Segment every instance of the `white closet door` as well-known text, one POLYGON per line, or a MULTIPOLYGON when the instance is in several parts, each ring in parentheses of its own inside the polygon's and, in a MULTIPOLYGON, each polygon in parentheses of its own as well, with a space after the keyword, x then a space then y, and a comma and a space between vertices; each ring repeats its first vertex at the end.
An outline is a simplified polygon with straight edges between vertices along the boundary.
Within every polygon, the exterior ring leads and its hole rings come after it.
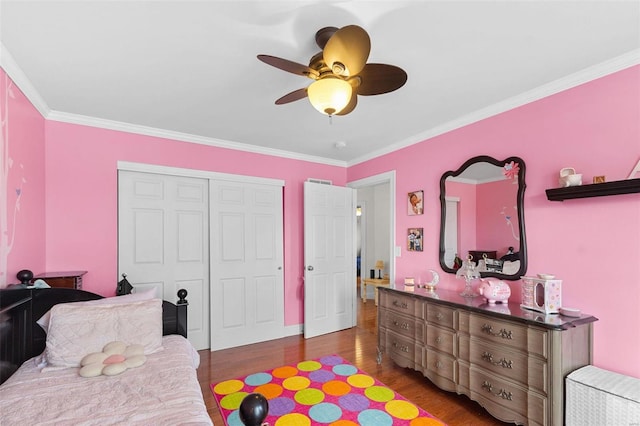
POLYGON ((175 302, 178 289, 185 288, 188 292, 188 338, 197 349, 209 349, 209 185, 206 179, 119 170, 118 175, 118 258, 119 275, 125 272, 135 291, 156 287, 158 297, 175 302))
POLYGON ((285 335, 284 318, 283 237, 282 186, 223 181, 212 181, 210 193, 212 210, 211 217, 211 351, 279 338, 285 335))

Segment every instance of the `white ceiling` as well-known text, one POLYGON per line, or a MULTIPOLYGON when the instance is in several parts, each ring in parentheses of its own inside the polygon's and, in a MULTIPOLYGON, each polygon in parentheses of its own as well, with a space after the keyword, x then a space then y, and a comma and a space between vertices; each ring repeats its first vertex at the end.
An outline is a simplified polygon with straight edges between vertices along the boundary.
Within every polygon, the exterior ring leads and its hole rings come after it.
POLYGON ((640 1, 497 1, 146 1, 0 1, 1 64, 48 119, 102 126, 216 145, 236 147, 340 165, 354 164, 640 62, 640 1), (313 40, 317 30, 326 26, 340 26, 359 24, 369 33, 372 45, 369 62, 386 63, 401 67, 409 74, 407 84, 393 93, 360 98, 357 108, 349 115, 330 118, 315 111, 306 99, 277 107, 273 101, 289 92, 307 86, 311 80, 273 68, 255 59, 257 54, 268 54, 305 64, 319 49, 313 40))

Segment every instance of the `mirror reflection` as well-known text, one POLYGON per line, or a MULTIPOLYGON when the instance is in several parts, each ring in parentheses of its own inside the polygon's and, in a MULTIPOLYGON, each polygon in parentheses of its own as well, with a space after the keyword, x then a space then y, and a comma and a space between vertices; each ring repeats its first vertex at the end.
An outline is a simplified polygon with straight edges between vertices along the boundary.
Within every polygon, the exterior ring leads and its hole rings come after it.
POLYGON ((486 156, 479 156, 466 161, 458 170, 445 172, 440 180, 441 220, 440 251, 440 265, 446 272, 455 273, 465 259, 471 258, 477 265, 482 277, 496 277, 504 279, 516 280, 526 273, 527 266, 523 203, 525 184, 525 165, 521 158, 515 157, 499 160, 486 156))

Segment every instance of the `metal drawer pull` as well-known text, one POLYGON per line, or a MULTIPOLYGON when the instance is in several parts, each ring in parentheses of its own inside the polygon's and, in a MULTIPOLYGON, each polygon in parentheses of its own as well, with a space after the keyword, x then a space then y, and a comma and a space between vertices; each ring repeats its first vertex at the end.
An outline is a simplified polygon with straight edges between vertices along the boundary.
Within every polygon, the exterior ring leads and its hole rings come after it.
POLYGON ((444 317, 444 315, 442 313, 438 312, 436 316, 436 317, 438 320, 442 320, 444 317))
POLYGON ((395 320, 394 319, 393 323, 396 327, 403 328, 401 329, 408 330, 409 328, 409 324, 405 322, 406 323, 401 323, 395 320))
POLYGON ((435 366, 437 369, 441 369, 443 366, 442 362, 438 360, 435 364, 435 366))
POLYGON ((488 352, 484 352, 481 357, 484 360, 494 365, 504 368, 512 369, 513 367, 513 362, 510 360, 506 360, 505 358, 501 358, 500 361, 493 361, 493 356, 492 354, 488 352))
POLYGON ((438 344, 442 343, 443 340, 441 336, 438 336, 435 340, 436 343, 438 344))
POLYGON ((483 324, 481 328, 482 332, 483 332, 490 335, 500 337, 504 339, 512 340, 513 338, 512 331, 508 331, 504 329, 502 329, 498 332, 494 332, 492 326, 487 324, 483 324))
POLYGON ((395 342, 391 345, 395 348, 400 350, 400 351, 408 353, 409 351, 409 350, 408 346, 404 345, 401 345, 396 342, 395 342))
POLYGON ((394 300, 393 303, 394 306, 399 307, 405 309, 407 309, 408 305, 406 302, 399 302, 398 300, 394 300))
POLYGON ((492 384, 488 381, 484 381, 483 385, 482 383, 482 388, 486 390, 488 392, 503 399, 511 401, 512 399, 513 401, 512 394, 513 393, 503 390, 505 389, 501 389, 497 392, 493 392, 492 388, 493 388, 492 384))

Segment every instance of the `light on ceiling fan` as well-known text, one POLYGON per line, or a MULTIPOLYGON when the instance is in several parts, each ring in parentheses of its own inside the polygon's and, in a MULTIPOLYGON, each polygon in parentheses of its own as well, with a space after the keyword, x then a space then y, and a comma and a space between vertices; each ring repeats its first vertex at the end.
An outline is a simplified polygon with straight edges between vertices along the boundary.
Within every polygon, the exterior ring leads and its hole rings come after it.
POLYGON ((353 94, 353 89, 350 83, 337 77, 327 76, 314 82, 308 87, 307 91, 310 102, 319 112, 330 116, 338 113, 344 109, 349 103, 353 94))

